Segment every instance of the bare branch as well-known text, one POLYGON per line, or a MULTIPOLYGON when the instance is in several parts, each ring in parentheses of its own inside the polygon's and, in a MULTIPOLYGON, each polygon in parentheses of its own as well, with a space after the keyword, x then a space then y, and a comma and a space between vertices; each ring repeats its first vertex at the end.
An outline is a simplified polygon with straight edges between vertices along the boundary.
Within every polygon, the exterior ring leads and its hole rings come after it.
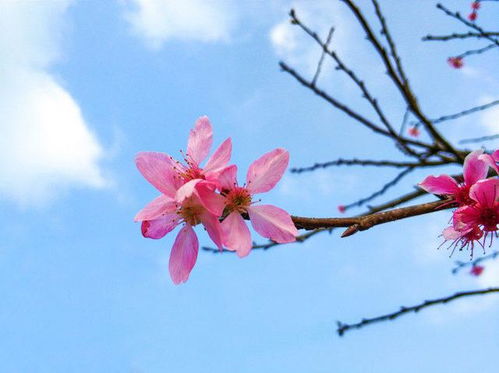
POLYGON ((358 7, 354 4, 352 0, 342 0, 350 9, 364 30, 368 39, 374 47, 378 54, 381 58, 387 70, 387 74, 392 80, 406 102, 411 111, 422 123, 428 132, 438 145, 455 156, 458 160, 463 161, 461 154, 445 139, 433 125, 431 121, 423 114, 416 97, 409 85, 408 79, 401 81, 390 59, 386 50, 375 35, 366 19, 358 7))
MULTIPOLYGON (((437 124, 445 121, 457 119, 463 116, 471 114, 477 112, 485 110, 498 104, 499 104, 499 100, 495 100, 493 101, 483 105, 473 107, 462 111, 457 113, 442 116, 438 118, 430 120, 435 124, 437 124)), ((416 125, 420 123, 421 122, 412 122, 411 125, 416 125)))
POLYGON ((452 274, 456 274, 463 269, 469 267, 473 267, 485 261, 496 259, 499 255, 499 251, 494 251, 494 252, 488 255, 480 257, 476 259, 469 261, 465 262, 459 261, 455 261, 456 267, 452 269, 452 274))
POLYGON ((464 139, 458 142, 463 144, 468 143, 473 143, 487 141, 498 139, 499 139, 499 134, 495 134, 495 135, 486 136, 475 138, 464 139))
POLYGON ((459 21, 465 25, 473 29, 479 33, 482 37, 488 40, 489 40, 498 46, 499 46, 499 39, 496 38, 487 33, 486 31, 475 23, 471 22, 468 21, 461 16, 459 12, 453 12, 448 9, 443 5, 439 2, 436 6, 446 14, 451 17, 459 21))
POLYGON ((447 160, 435 161, 425 161, 417 163, 411 162, 402 162, 383 160, 370 160, 348 159, 343 159, 341 158, 336 160, 322 163, 316 163, 311 166, 298 168, 294 168, 290 169, 290 172, 295 173, 301 173, 311 171, 322 168, 325 168, 333 166, 340 166, 344 165, 348 166, 352 166, 356 165, 361 166, 392 167, 397 168, 419 168, 432 167, 444 165, 451 163, 447 160))
POLYGON ((420 304, 409 307, 402 306, 399 311, 397 311, 384 315, 372 318, 366 318, 355 324, 347 324, 340 322, 337 323, 337 332, 339 336, 343 336, 345 332, 354 329, 359 329, 365 326, 375 323, 385 321, 393 320, 408 313, 414 312, 416 313, 423 309, 440 304, 445 304, 458 299, 465 297, 495 293, 499 292, 499 287, 493 287, 479 290, 458 292, 450 296, 439 298, 432 300, 427 300, 420 304))
POLYGON ((471 32, 472 31, 465 33, 454 33, 449 35, 437 36, 431 35, 427 35, 422 38, 423 41, 447 41, 457 39, 479 38, 478 39, 486 37, 484 36, 499 37, 499 32, 483 32, 485 33, 471 32))

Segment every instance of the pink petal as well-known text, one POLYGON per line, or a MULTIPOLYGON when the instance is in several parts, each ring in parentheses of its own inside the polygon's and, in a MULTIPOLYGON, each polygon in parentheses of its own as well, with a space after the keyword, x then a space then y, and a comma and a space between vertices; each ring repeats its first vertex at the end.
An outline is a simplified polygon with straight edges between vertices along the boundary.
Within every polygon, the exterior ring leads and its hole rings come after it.
POLYGON ((247 209, 253 227, 259 234, 276 242, 280 243, 293 242, 298 232, 290 216, 286 211, 271 205, 261 205, 257 206, 252 206, 247 209))
POLYGON ((278 148, 265 154, 250 165, 247 174, 247 179, 246 177, 248 191, 252 194, 267 192, 273 188, 283 175, 289 163, 289 153, 284 149, 278 148))
POLYGON ((168 196, 164 195, 160 195, 148 204, 141 210, 137 214, 134 219, 134 221, 138 221, 151 220, 158 218, 163 215, 170 213, 173 213, 176 209, 176 204, 175 200, 168 196))
POLYGON ((207 232, 210 237, 218 248, 222 251, 223 245, 223 241, 222 228, 218 218, 219 217, 207 212, 201 216, 201 221, 207 232))
POLYGON ((422 182, 418 184, 422 189, 430 193, 440 195, 455 194, 459 189, 457 182, 453 178, 448 175, 444 175, 434 176, 429 176, 425 178, 422 182))
POLYGON ((154 220, 150 220, 142 221, 141 229, 143 237, 155 239, 159 239, 163 237, 177 226, 180 218, 177 214, 169 214, 154 220))
POLYGON ((219 194, 215 193, 215 186, 211 183, 203 182, 197 184, 196 189, 196 195, 200 202, 209 212, 213 214, 217 217, 221 216, 225 206, 225 198, 219 194))
POLYGON ((207 116, 204 116, 199 118, 196 122, 194 128, 190 132, 187 148, 187 156, 198 166, 207 156, 212 145, 212 127, 209 120, 207 116))
POLYGON ((197 236, 190 225, 186 224, 180 231, 177 236, 171 251, 169 263, 169 270, 171 278, 176 285, 187 281, 190 273, 195 264, 197 257, 199 244, 197 236))
POLYGON ((493 178, 478 182, 470 188, 470 197, 477 202, 482 206, 487 207, 493 207, 495 202, 499 200, 499 179, 493 178))
POLYGON ((454 211, 453 216, 453 228, 458 231, 467 233, 472 230, 474 226, 478 225, 478 222, 480 218, 480 210, 474 207, 470 206, 463 206, 454 211))
POLYGON ((467 155, 464 162, 463 169, 463 174, 466 186, 470 187, 478 181, 483 179, 487 176, 488 170, 488 166, 486 163, 479 159, 483 152, 482 150, 476 150, 467 155))
POLYGON ((196 191, 196 186, 199 182, 200 183, 204 181, 201 179, 193 179, 181 186, 176 192, 175 196, 175 200, 179 203, 181 203, 186 199, 192 196, 196 191))
POLYGON ((223 169, 223 170, 218 176, 218 184, 220 189, 228 190, 232 190, 237 184, 237 167, 236 165, 232 165, 223 169))
POLYGON ((442 233, 442 234, 445 240, 453 240, 453 241, 459 238, 468 232, 461 232, 456 230, 452 227, 447 227, 442 233))
POLYGON ((244 220, 239 213, 233 212, 227 216, 221 224, 224 242, 224 244, 228 249, 237 251, 238 256, 243 257, 248 255, 252 247, 251 234, 244 220))
POLYGON ((228 138, 220 145, 209 159, 204 168, 204 172, 208 173, 224 167, 229 161, 231 156, 232 146, 231 138, 228 138))
POLYGON ((496 163, 497 161, 499 164, 499 149, 495 151, 492 154, 492 156, 496 163))
POLYGON ((174 172, 175 162, 167 154, 156 152, 141 152, 137 154, 135 161, 137 168, 147 180, 161 192, 172 197, 175 195, 176 190, 182 183, 177 177, 175 170, 174 172))
POLYGON ((490 167, 495 170, 498 175, 499 173, 499 168, 497 164, 495 163, 499 162, 494 159, 494 155, 487 154, 483 154, 479 156, 479 159, 484 162, 490 167))

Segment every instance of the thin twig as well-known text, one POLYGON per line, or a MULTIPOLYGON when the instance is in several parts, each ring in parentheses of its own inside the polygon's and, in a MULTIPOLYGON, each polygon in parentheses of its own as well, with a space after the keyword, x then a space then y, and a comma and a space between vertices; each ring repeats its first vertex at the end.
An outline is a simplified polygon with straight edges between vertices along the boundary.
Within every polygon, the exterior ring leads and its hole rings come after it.
POLYGON ((334 32, 334 28, 332 27, 331 27, 328 33, 328 35, 325 43, 324 44, 324 48, 321 54, 321 56, 317 65, 316 71, 312 80, 312 85, 316 86, 315 85, 320 74, 326 53, 327 48, 330 42, 334 32))
POLYGON ((437 36, 431 35, 427 35, 422 38, 423 41, 447 41, 455 39, 479 38, 484 38, 484 34, 487 36, 495 37, 499 37, 499 32, 483 32, 485 33, 471 32, 472 31, 465 33, 455 33, 448 35, 437 36))
MULTIPOLYGON (((282 61, 279 64, 282 70, 288 73, 304 86, 312 90, 315 94, 324 99, 332 105, 346 114, 364 125, 375 132, 391 138, 392 136, 389 132, 381 128, 371 121, 338 100, 334 98, 319 88, 313 85, 292 68, 282 61)), ((433 146, 422 142, 410 139, 404 139, 405 142, 410 144, 432 150, 433 146)))
MULTIPOLYGON (((445 121, 457 119, 466 115, 485 110, 498 104, 499 104, 499 100, 495 100, 486 104, 473 107, 454 114, 445 115, 435 119, 431 119, 431 120, 434 124, 438 124, 445 121)), ((411 125, 416 125, 420 123, 421 122, 412 122, 411 125)))
POLYGON ((372 318, 366 318, 357 323, 351 324, 346 324, 341 322, 337 322, 337 332, 339 336, 343 336, 345 332, 354 329, 359 329, 365 326, 375 323, 385 321, 393 320, 408 313, 414 312, 416 313, 423 309, 439 304, 445 304, 460 298, 471 296, 482 295, 499 292, 499 287, 494 287, 478 290, 458 292, 450 296, 439 298, 432 300, 427 300, 420 304, 409 307, 402 306, 399 311, 397 311, 384 315, 372 318))
POLYGON ((435 161, 424 161, 419 163, 409 162, 402 162, 383 160, 371 160, 349 159, 343 159, 341 158, 336 160, 322 163, 316 163, 311 166, 298 168, 299 167, 291 168, 289 172, 296 173, 300 173, 304 172, 313 171, 317 169, 330 167, 333 166, 340 166, 344 165, 348 166, 352 166, 356 165, 361 166, 392 167, 397 168, 419 168, 432 167, 444 165, 451 163, 447 160, 435 161))
POLYGON ((360 199, 350 204, 344 205, 345 211, 353 207, 359 207, 372 200, 382 195, 389 189, 397 184, 401 179, 414 170, 414 167, 408 167, 402 171, 393 179, 383 185, 382 188, 368 196, 360 199))
POLYGON ((499 256, 499 251, 494 251, 494 252, 488 255, 480 257, 471 261, 464 262, 460 261, 455 262, 456 266, 451 270, 452 274, 456 274, 463 269, 467 267, 473 267, 485 261, 491 260, 494 259, 499 256))
POLYGON ((458 160, 463 161, 462 156, 440 133, 422 111, 415 95, 410 87, 408 80, 401 81, 390 59, 386 50, 375 35, 371 27, 358 7, 354 4, 352 0, 342 0, 350 9, 364 30, 368 39, 374 47, 378 54, 381 58, 387 70, 387 74, 392 80, 414 115, 419 119, 427 131, 438 145, 444 150, 454 155, 458 160))
POLYGON ((469 50, 463 53, 456 56, 453 57, 455 58, 463 58, 472 55, 476 55, 481 54, 487 51, 497 47, 499 46, 494 43, 493 43, 481 48, 477 49, 469 50))
POLYGON ((439 2, 436 6, 446 14, 478 32, 484 38, 489 40, 495 44, 499 46, 499 39, 496 38, 487 33, 486 31, 475 23, 471 22, 468 21, 461 16, 459 12, 453 12, 448 9, 443 5, 439 2))
POLYGON ((466 143, 473 143, 487 141, 498 139, 499 139, 499 134, 495 134, 495 135, 486 136, 475 138, 464 139, 459 141, 459 143, 465 144, 466 143))

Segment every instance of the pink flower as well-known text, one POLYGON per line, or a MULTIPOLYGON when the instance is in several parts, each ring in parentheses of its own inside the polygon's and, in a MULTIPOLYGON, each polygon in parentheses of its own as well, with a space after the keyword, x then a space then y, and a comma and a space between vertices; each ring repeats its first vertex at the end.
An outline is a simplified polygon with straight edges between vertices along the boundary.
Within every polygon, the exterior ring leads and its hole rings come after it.
POLYGON ((488 237, 490 237, 490 245, 492 245, 492 239, 497 235, 499 220, 499 179, 494 179, 481 180, 471 187, 469 194, 473 204, 466 205, 459 208, 453 213, 453 226, 445 229, 443 235, 445 239, 454 241, 454 247, 460 245, 460 250, 468 246, 471 250, 471 255, 473 255, 474 242, 478 242, 483 248, 488 237), (483 238, 483 242, 479 241, 483 238))
POLYGON ((470 188, 469 197, 476 203, 458 208, 454 213, 453 218, 453 226, 457 231, 466 232, 476 227, 480 227, 484 233, 486 237, 490 234, 497 233, 499 221, 499 179, 492 178, 478 182, 470 188))
POLYGON ((495 150, 492 154, 483 154, 478 158, 481 160, 485 162, 499 174, 499 166, 498 168, 499 160, 499 150, 495 150))
POLYGON ((468 16, 468 18, 470 21, 474 21, 476 20, 478 15, 476 11, 472 11, 468 16))
POLYGON ((460 69, 463 65, 463 58, 461 57, 449 57, 447 60, 450 66, 456 69, 460 69))
POLYGON ((411 126, 408 130, 409 135, 413 137, 419 137, 420 133, 420 129, 419 131, 418 127, 414 126, 412 128, 411 126))
POLYGON ((481 275, 485 268, 483 266, 477 265, 473 265, 470 271, 470 274, 477 277, 481 275))
POLYGON ((343 205, 338 205, 337 208, 340 213, 345 213, 346 209, 347 208, 343 205))
POLYGON ((253 195, 270 191, 281 178, 289 162, 289 154, 286 150, 278 148, 264 155, 251 164, 247 172, 246 183, 243 187, 238 186, 236 178, 237 169, 235 165, 227 167, 221 174, 219 180, 222 194, 225 198, 225 212, 226 216, 222 223, 223 243, 228 249, 236 251, 239 256, 243 257, 249 254, 252 244, 250 232, 241 214, 248 214, 252 225, 256 232, 265 237, 279 243, 294 242, 297 234, 297 230, 291 219, 290 215, 285 211, 272 205, 253 205, 253 195))
POLYGON ((479 1, 475 1, 471 3, 471 8, 474 10, 478 10, 480 7, 480 3, 479 1))
POLYGON ((463 169, 464 182, 459 184, 450 175, 428 176, 418 185, 424 190, 432 194, 452 196, 454 201, 460 205, 475 203, 470 199, 469 190, 473 185, 487 176, 489 165, 480 158, 483 152, 481 149, 468 154, 465 159, 463 169))
POLYGON ((190 133, 185 157, 186 165, 180 163, 167 154, 155 152, 142 152, 137 155, 136 160, 137 168, 148 181, 159 190, 162 194, 147 205, 136 215, 135 220, 142 222, 141 229, 144 237, 156 239, 161 238, 181 223, 186 223, 178 234, 172 249, 169 267, 172 280, 176 284, 186 281, 196 261, 198 249, 198 240, 192 228, 200 223, 204 225, 209 235, 218 247, 222 248, 221 226, 218 220, 222 213, 224 205, 224 198, 215 192, 219 174, 229 161, 231 153, 231 142, 230 138, 223 142, 208 161, 203 169, 199 165, 207 156, 212 143, 212 127, 207 117, 200 117, 190 133))
POLYGON ((173 198, 167 194, 162 194, 147 205, 135 216, 135 221, 142 221, 142 234, 146 237, 156 239, 161 238, 174 229, 178 224, 185 223, 176 238, 170 255, 169 266, 170 275, 175 285, 186 281, 196 261, 199 245, 197 237, 192 228, 200 223, 205 227, 210 237, 218 247, 222 250, 222 235, 220 223, 218 219, 224 209, 224 201, 222 197, 214 192, 215 188, 214 184, 199 179, 195 179, 188 182, 178 189, 173 198))
POLYGON ((142 152, 137 155, 136 160, 137 167, 144 177, 162 193, 172 196, 179 187, 191 180, 196 179, 202 179, 217 183, 218 175, 230 160, 232 145, 230 138, 226 139, 216 150, 202 169, 199 164, 207 157, 212 144, 212 127, 207 116, 202 116, 196 122, 194 128, 190 131, 185 158, 185 165, 175 160, 167 154, 156 152, 142 152))

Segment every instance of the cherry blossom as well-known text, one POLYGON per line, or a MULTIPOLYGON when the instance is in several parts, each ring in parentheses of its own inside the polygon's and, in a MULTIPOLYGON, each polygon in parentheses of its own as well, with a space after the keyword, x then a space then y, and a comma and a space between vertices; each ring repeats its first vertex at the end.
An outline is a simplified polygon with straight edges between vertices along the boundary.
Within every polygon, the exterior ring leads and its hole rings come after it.
POLYGON ((463 172, 464 182, 460 184, 453 178, 449 175, 429 176, 424 179, 419 185, 424 190, 432 194, 452 196, 453 201, 461 205, 472 203, 474 202, 470 199, 469 192, 470 188, 477 182, 486 178, 489 166, 481 157, 483 150, 476 150, 466 156, 463 167, 463 172))
POLYGON ((188 182, 178 189, 174 197, 162 194, 147 205, 135 216, 135 221, 142 222, 142 234, 146 237, 156 239, 161 238, 171 231, 178 225, 184 223, 176 238, 170 255, 169 266, 170 275, 174 283, 178 284, 186 281, 196 261, 199 245, 197 237, 192 228, 201 223, 219 249, 223 249, 221 227, 218 218, 222 213, 224 206, 223 197, 214 193, 215 188, 214 184, 199 179, 195 179, 188 182))
POLYGON ((255 231, 262 236, 279 243, 286 243, 295 241, 297 230, 291 219, 290 215, 285 211, 273 205, 254 205, 253 196, 260 193, 264 193, 272 190, 282 176, 289 163, 289 154, 286 150, 279 148, 265 154, 250 165, 247 173, 245 186, 239 187, 236 179, 237 169, 235 165, 227 167, 221 174, 219 180, 222 194, 225 198, 225 218, 222 223, 224 245, 229 249, 237 252, 240 257, 248 255, 252 247, 251 234, 241 214, 247 214, 255 231))
POLYGON ((473 265, 470 271, 470 274, 477 277, 481 275, 483 272, 485 268, 485 267, 478 265, 473 265))
POLYGON ((168 154, 156 152, 142 152, 137 155, 136 160, 137 167, 146 179, 160 191, 166 194, 171 195, 181 186, 191 180, 196 179, 202 179, 210 181, 216 184, 218 175, 228 163, 230 159, 232 147, 231 138, 226 139, 217 149, 209 159, 203 169, 199 164, 207 157, 212 144, 212 127, 208 117, 204 116, 197 120, 194 127, 190 132, 187 146, 187 150, 184 157, 185 165, 174 159, 168 154))
POLYGON ((412 128, 411 126, 408 130, 409 135, 413 137, 419 137, 420 133, 420 131, 418 127, 414 126, 412 128))
POLYGON ((458 69, 462 68, 464 64, 463 62, 463 58, 458 56, 456 57, 449 57, 447 60, 450 66, 456 69, 458 69))

